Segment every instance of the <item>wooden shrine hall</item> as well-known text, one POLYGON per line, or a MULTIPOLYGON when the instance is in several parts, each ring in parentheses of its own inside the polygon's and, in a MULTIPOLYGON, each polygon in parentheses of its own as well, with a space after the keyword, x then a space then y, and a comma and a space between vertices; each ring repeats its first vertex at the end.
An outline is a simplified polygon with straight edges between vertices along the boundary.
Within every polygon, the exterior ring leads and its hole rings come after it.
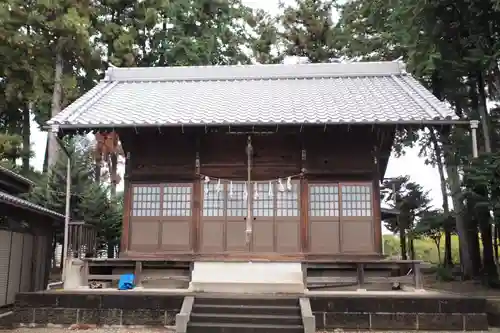
MULTIPOLYGON (((60 136, 93 132, 102 137, 119 138, 126 160, 124 179, 125 199, 122 237, 118 261, 162 261, 195 263, 193 273, 207 262, 240 262, 297 263, 348 264, 386 262, 382 253, 381 214, 379 184, 385 173, 396 131, 429 126, 445 127, 464 122, 454 118, 454 113, 404 70, 400 62, 360 62, 356 63, 143 68, 109 68, 101 82, 48 122, 52 132, 60 136)), ((232 266, 224 265, 225 273, 232 266)))

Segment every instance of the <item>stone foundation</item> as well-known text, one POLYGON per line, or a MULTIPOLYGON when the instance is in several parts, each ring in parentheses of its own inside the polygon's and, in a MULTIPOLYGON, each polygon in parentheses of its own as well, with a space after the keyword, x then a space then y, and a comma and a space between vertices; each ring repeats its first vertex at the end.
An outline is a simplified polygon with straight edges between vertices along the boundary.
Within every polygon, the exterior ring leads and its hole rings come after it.
POLYGON ((44 326, 48 324, 68 325, 77 324, 85 324, 101 326, 143 325, 148 326, 175 326, 175 316, 181 308, 183 296, 161 296, 144 293, 137 293, 125 295, 115 294, 102 295, 96 294, 46 292, 48 293, 23 293, 16 296, 14 319, 15 325, 44 326))
POLYGON ((488 330, 488 322, 486 312, 486 300, 482 298, 465 297, 445 295, 420 295, 356 296, 331 296, 325 297, 310 297, 311 308, 316 318, 316 328, 329 330, 338 328, 343 329, 376 330, 394 330, 451 331, 455 330, 468 331, 488 330))
MULTIPOLYGON (((316 319, 316 330, 352 329, 365 330, 393 330, 476 331, 488 329, 486 299, 435 294, 391 295, 363 295, 353 294, 314 296, 309 297, 312 311, 316 319)), ((21 293, 16 296, 13 321, 15 325, 42 326, 49 324, 68 326, 75 324, 84 324, 101 326, 114 325, 169 326, 175 325, 175 316, 181 309, 183 296, 176 294, 167 295, 142 291, 98 293, 72 292, 21 293)), ((228 294, 227 299, 232 298, 228 294)))

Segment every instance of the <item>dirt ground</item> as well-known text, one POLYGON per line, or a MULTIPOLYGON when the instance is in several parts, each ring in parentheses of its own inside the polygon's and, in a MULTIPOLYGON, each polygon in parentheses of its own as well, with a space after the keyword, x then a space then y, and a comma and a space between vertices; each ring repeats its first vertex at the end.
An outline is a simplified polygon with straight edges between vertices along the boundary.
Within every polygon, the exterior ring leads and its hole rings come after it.
POLYGON ((476 281, 460 281, 446 282, 438 281, 435 275, 424 275, 424 286, 426 289, 437 290, 445 292, 468 295, 469 296, 476 296, 492 298, 500 298, 500 289, 494 289, 488 288, 476 281))

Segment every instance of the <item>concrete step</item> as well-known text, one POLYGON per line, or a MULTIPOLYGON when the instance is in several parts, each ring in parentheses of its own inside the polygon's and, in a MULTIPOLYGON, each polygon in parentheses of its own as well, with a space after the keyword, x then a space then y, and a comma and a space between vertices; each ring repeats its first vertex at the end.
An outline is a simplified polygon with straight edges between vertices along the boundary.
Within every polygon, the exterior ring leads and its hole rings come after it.
POLYGON ((266 315, 282 315, 289 316, 300 315, 300 308, 297 306, 290 306, 250 305, 241 305, 236 302, 233 302, 234 305, 222 305, 202 304, 198 304, 196 299, 193 308, 192 314, 236 314, 259 315, 259 314, 266 315))
POLYGON ((196 304, 213 305, 235 305, 235 304, 243 306, 298 306, 298 297, 285 297, 263 298, 237 297, 219 297, 213 297, 208 298, 202 297, 196 297, 196 304))
POLYGON ((295 294, 303 293, 305 289, 304 282, 304 276, 301 262, 222 262, 200 262, 198 261, 194 263, 189 290, 197 292, 252 294, 250 293, 262 294, 289 293, 295 294))
POLYGON ((201 323, 188 323, 187 333, 276 333, 303 333, 304 330, 302 325, 268 325, 246 324, 239 324, 201 323))
POLYGON ((298 315, 276 315, 246 314, 247 315, 239 314, 229 314, 225 313, 221 314, 199 313, 192 313, 190 317, 190 322, 195 323, 210 323, 233 324, 246 324, 269 325, 277 324, 282 325, 302 325, 302 318, 298 315))

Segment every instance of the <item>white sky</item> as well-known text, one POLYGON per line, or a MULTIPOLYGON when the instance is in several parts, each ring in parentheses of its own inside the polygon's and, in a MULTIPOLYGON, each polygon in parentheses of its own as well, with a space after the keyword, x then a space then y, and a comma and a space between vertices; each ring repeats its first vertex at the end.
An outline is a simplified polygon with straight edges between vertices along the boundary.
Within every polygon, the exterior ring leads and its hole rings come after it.
MULTIPOLYGON (((431 166, 425 165, 424 160, 418 157, 418 148, 407 150, 405 156, 398 158, 391 157, 385 177, 394 177, 402 175, 409 175, 413 181, 418 183, 428 190, 434 206, 441 207, 442 203, 440 192, 440 185, 439 176, 437 170, 431 166)), ((31 137, 32 147, 34 151, 34 157, 31 164, 37 169, 42 170, 47 134, 41 131, 36 124, 32 121, 32 133, 31 137)), ((243 0, 244 4, 254 7, 258 7, 266 10, 272 13, 277 13, 278 9, 278 0, 243 0)), ((294 0, 281 0, 286 4, 293 4, 294 0)), ((388 232, 384 229, 384 233, 388 232)))

